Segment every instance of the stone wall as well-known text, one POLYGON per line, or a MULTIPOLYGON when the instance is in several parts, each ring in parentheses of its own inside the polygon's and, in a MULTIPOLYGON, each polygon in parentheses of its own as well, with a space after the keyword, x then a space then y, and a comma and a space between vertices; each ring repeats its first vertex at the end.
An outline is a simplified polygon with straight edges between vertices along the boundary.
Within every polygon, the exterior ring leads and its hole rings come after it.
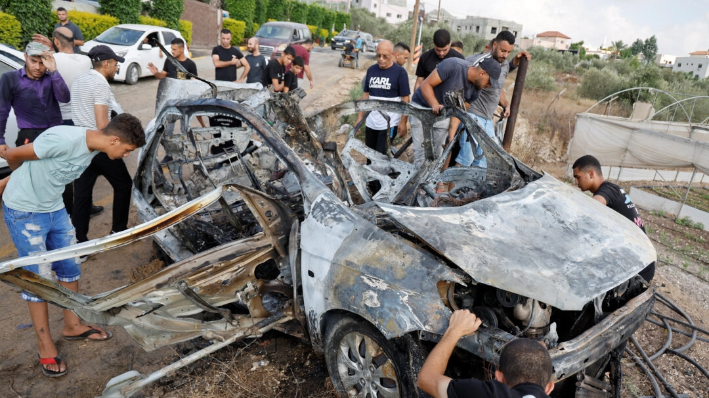
POLYGON ((212 5, 195 0, 184 0, 184 11, 180 19, 189 21, 193 23, 192 42, 191 47, 200 48, 210 48, 218 44, 219 36, 219 32, 222 26, 222 18, 220 9, 212 5))

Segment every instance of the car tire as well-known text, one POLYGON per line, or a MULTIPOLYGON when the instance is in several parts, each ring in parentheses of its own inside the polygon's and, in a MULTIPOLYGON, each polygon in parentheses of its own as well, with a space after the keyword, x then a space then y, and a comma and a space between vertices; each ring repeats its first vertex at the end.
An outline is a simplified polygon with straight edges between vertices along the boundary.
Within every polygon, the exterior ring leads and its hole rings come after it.
POLYGON ((386 339, 379 331, 366 321, 355 319, 345 316, 334 320, 334 323, 328 326, 325 336, 325 359, 330 376, 335 389, 340 396, 354 396, 364 398, 369 397, 386 396, 408 397, 412 387, 409 381, 409 367, 407 357, 399 352, 392 341, 386 339))
POLYGON ((339 60, 338 67, 343 67, 344 65, 344 61, 342 58, 339 60))
POLYGON ((367 51, 367 45, 363 45, 362 48, 362 53, 368 52, 367 51))
POLYGON ((351 59, 350 62, 350 67, 351 69, 355 69, 356 67, 356 63, 357 61, 355 59, 351 59))
POLYGON ((132 64, 127 68, 126 73, 125 83, 129 85, 133 85, 137 83, 139 78, 140 74, 139 66, 135 64, 132 64))

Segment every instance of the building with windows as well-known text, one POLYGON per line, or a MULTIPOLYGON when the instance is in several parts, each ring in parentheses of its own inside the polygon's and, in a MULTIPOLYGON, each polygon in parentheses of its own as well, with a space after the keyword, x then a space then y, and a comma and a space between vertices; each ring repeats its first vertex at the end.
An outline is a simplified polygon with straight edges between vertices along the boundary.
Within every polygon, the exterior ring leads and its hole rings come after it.
POLYGON ((408 18, 409 12, 407 6, 406 0, 351 0, 351 6, 354 7, 364 8, 375 14, 377 17, 381 17, 386 19, 389 24, 397 24, 406 21, 408 18))
POLYGON ((655 57, 655 63, 661 67, 665 67, 672 68, 676 62, 677 57, 673 55, 663 54, 657 54, 655 57))
POLYGON ((491 40, 495 38, 500 31, 509 31, 513 33, 516 38, 520 32, 521 33, 523 25, 516 22, 483 17, 475 16, 466 16, 465 18, 459 19, 454 19, 450 21, 451 27, 453 31, 457 31, 461 34, 474 34, 489 40, 491 40))
POLYGON ((696 51, 691 53, 689 57, 677 57, 673 69, 674 72, 680 71, 686 73, 691 73, 703 80, 709 76, 709 51, 696 51))
POLYGON ((561 51, 567 51, 571 43, 571 38, 558 31, 546 31, 536 35, 536 36, 530 39, 524 39, 520 40, 519 45, 521 49, 525 50, 531 47, 543 47, 549 49, 561 51))

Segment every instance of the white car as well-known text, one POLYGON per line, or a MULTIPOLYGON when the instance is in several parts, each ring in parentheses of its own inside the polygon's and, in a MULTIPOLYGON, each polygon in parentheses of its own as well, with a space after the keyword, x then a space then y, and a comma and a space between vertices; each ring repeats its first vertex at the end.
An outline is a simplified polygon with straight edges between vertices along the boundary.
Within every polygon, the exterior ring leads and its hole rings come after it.
MULTIPOLYGON (((88 53, 94 46, 105 45, 109 47, 118 55, 125 58, 125 63, 120 63, 114 79, 129 84, 135 84, 140 77, 153 76, 148 68, 148 63, 152 63, 161 71, 167 57, 160 57, 160 47, 149 44, 156 40, 168 49, 172 40, 176 38, 184 39, 179 32, 171 29, 156 26, 133 24, 122 24, 110 28, 97 37, 87 42, 81 47, 82 51, 88 53)), ((185 54, 189 57, 188 47, 185 40, 185 54)))
MULTIPOLYGON (((25 62, 23 53, 10 47, 0 44, 0 76, 5 73, 17 70, 24 67, 25 62)), ((11 108, 8 118, 5 131, 5 139, 8 146, 13 147, 17 136, 18 130, 16 118, 13 110, 11 108)), ((9 166, 4 159, 0 158, 0 175, 4 175, 10 172, 9 166)))

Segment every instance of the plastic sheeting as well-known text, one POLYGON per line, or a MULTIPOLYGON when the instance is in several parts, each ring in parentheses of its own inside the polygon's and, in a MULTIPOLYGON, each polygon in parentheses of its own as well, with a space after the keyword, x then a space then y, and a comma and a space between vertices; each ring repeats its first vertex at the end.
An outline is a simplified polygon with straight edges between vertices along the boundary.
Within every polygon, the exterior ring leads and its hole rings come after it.
POLYGON ((574 161, 584 155, 591 154, 604 166, 659 169, 664 168, 689 168, 696 167, 699 171, 709 174, 709 132, 704 128, 681 123, 655 122, 637 122, 615 117, 584 113, 578 114, 574 135, 569 145, 567 172, 569 172, 574 161))

